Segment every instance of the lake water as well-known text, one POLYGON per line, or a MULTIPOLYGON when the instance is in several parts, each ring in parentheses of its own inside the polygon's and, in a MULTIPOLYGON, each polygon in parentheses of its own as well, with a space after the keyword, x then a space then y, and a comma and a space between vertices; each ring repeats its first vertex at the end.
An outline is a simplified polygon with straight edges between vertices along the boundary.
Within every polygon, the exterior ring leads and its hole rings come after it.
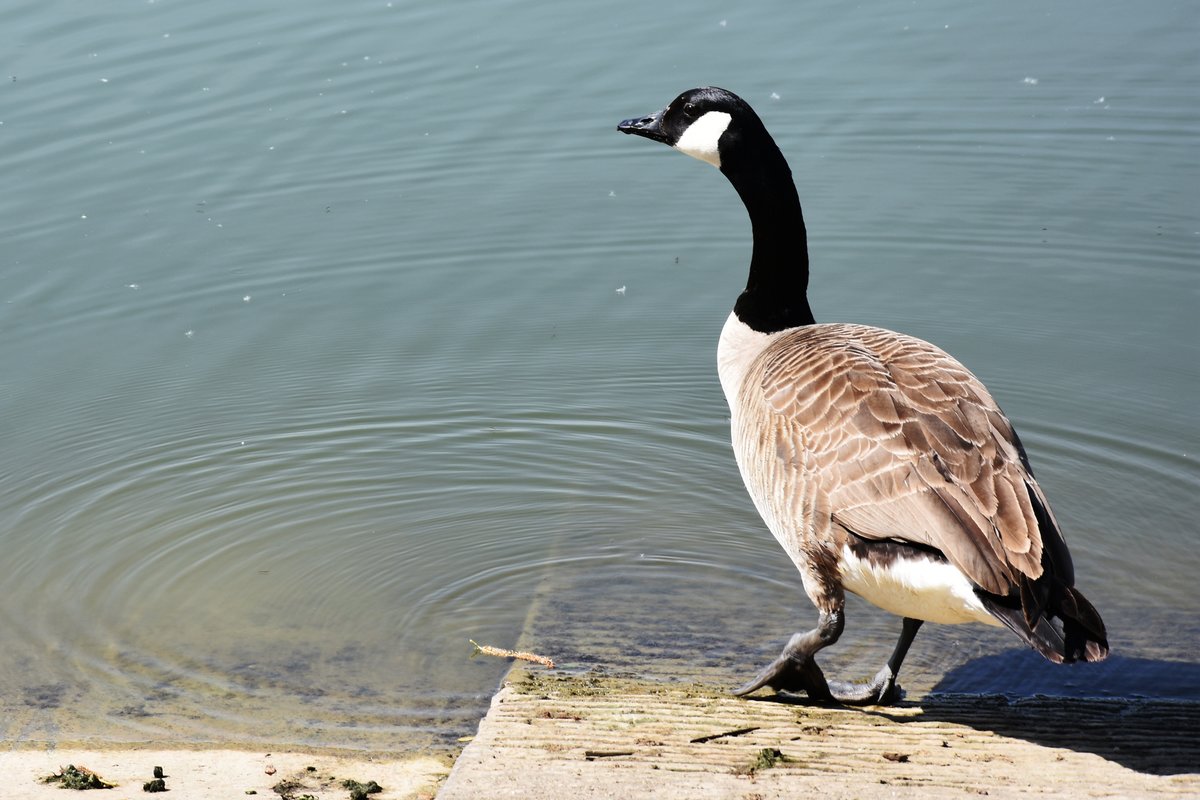
MULTIPOLYGON (((714 361, 717 334, 745 278, 750 232, 735 192, 710 167, 614 131, 618 120, 655 110, 692 85, 721 84, 753 102, 792 163, 808 220, 817 318, 880 324, 931 339, 972 367, 1015 421, 1074 551, 1079 585, 1107 620, 1114 656, 1105 666, 1052 669, 1003 630, 927 627, 901 676, 912 694, 933 690, 1200 697, 1200 440, 1195 407, 1200 391, 1200 18, 1193 3, 759 3, 599 3, 231 2, 8 0, 0 42, 0 733, 11 746, 75 742, 227 743, 401 751, 449 745, 472 730, 508 665, 471 655, 469 641, 540 650, 570 669, 605 667, 661 678, 741 682, 815 619, 794 570, 754 513, 735 469, 714 361)), ((854 600, 844 639, 823 658, 829 674, 872 675, 893 644, 899 621, 854 600)))

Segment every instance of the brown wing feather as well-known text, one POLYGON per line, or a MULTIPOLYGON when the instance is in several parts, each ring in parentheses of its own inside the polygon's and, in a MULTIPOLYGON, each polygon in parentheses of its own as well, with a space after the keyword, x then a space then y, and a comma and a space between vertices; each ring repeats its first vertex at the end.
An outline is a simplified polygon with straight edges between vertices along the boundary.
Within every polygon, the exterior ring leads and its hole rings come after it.
POLYGON ((865 538, 904 540, 936 548, 984 590, 1006 596, 1023 575, 1032 581, 1042 574, 1043 539, 1029 493, 1043 499, 1010 424, 980 381, 948 354, 923 341, 889 331, 854 325, 819 325, 797 330, 781 338, 762 354, 753 384, 774 413, 769 432, 776 454, 795 468, 802 457, 807 482, 814 481, 833 522, 865 538))

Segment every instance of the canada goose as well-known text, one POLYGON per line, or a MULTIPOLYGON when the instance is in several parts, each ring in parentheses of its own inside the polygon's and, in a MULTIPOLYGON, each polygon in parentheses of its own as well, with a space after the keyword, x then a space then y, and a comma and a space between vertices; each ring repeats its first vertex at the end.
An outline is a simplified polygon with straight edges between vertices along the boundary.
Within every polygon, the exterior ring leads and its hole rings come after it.
POLYGON ((1003 624, 1052 662, 1099 661, 1108 655, 1106 632, 1099 614, 1075 587, 1072 561, 1046 497, 1036 481, 1016 432, 982 383, 954 358, 930 343, 902 334, 865 325, 815 322, 806 295, 809 267, 805 225, 789 166, 758 116, 744 100, 725 90, 709 86, 684 92, 661 111, 621 122, 617 130, 659 141, 719 168, 740 195, 752 222, 753 248, 748 280, 721 332, 717 358, 720 381, 730 408, 733 446, 743 480, 760 515, 800 572, 804 589, 820 614, 816 629, 792 635, 779 657, 733 693, 741 696, 767 686, 779 691, 805 690, 811 698, 855 704, 890 703, 901 696, 895 675, 922 622, 1003 624), (892 656, 869 684, 827 682, 813 657, 843 633, 845 590, 903 618, 902 631, 892 656))

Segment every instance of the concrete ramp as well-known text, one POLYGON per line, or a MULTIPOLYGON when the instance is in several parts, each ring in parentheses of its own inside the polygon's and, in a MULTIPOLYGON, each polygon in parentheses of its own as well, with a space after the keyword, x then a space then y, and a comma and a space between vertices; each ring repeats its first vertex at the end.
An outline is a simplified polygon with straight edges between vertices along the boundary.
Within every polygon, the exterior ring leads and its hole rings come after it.
POLYGON ((806 797, 834 798, 1093 797, 1200 797, 1200 704, 1157 701, 1038 698, 1016 701, 993 697, 936 695, 903 707, 856 709, 833 708, 765 699, 738 700, 710 686, 655 683, 595 675, 568 677, 517 668, 496 697, 474 740, 467 745, 438 796, 439 800, 477 800, 481 798, 735 798, 742 800, 806 797))

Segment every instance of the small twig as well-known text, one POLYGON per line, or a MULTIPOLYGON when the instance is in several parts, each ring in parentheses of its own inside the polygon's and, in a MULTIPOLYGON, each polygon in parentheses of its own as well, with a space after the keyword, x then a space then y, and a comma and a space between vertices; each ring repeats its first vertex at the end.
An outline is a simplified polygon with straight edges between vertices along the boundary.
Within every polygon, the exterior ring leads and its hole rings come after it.
POLYGON ((747 727, 714 734, 706 735, 691 739, 689 743, 704 743, 728 737, 737 737, 759 730, 759 727, 747 727))
POLYGON ((590 761, 602 758, 613 758, 630 756, 634 755, 634 751, 630 750, 585 750, 584 755, 586 760, 590 761))
POLYGON ((556 668, 553 660, 547 657, 529 652, 508 650, 486 645, 480 645, 473 640, 468 641, 476 648, 474 653, 504 658, 513 658, 540 664, 550 669, 556 668))

